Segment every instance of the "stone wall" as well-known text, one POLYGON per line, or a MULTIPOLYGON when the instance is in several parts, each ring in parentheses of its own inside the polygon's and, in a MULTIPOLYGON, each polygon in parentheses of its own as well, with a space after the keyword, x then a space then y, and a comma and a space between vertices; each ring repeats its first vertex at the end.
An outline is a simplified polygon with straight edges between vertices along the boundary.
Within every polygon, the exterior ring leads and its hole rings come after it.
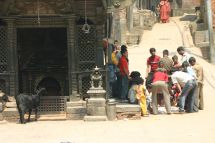
POLYGON ((189 8, 193 9, 197 6, 200 6, 200 1, 202 0, 183 0, 182 4, 182 8, 187 9, 191 9, 189 8))
POLYGON ((172 10, 172 14, 170 15, 175 16, 180 16, 184 14, 185 13, 195 13, 195 7, 200 6, 200 4, 201 0, 172 0, 171 4, 172 10))

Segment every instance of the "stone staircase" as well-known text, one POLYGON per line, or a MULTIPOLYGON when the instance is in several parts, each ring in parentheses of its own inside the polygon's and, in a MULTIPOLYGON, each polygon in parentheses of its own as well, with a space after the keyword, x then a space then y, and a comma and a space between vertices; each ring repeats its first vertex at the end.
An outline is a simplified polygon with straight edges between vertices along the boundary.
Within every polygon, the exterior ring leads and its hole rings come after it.
POLYGON ((154 25, 157 21, 157 19, 155 13, 149 10, 145 9, 143 10, 138 10, 137 12, 133 13, 133 27, 126 35, 126 43, 129 45, 135 44, 139 44, 144 30, 152 30, 152 29, 154 25))

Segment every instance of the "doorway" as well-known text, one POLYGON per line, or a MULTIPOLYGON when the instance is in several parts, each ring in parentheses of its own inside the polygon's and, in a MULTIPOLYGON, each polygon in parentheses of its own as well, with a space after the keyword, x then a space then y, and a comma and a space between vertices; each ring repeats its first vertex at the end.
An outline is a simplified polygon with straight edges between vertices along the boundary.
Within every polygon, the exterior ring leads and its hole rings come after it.
POLYGON ((50 83, 51 80, 58 84, 51 84, 53 85, 57 85, 56 93, 53 92, 53 86, 52 90, 48 91, 49 96, 68 96, 68 68, 67 45, 67 28, 17 28, 17 47, 18 63, 18 67, 19 93, 34 93, 38 86, 40 85, 49 86, 44 83, 50 83), (45 79, 49 79, 48 82, 40 83, 45 79))

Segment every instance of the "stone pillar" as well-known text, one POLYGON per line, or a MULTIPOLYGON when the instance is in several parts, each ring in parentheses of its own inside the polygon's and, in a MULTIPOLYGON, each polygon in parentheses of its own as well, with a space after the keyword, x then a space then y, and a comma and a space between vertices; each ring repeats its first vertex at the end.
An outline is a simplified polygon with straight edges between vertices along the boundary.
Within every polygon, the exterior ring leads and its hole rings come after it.
POLYGON ((132 5, 128 7, 127 10, 127 20, 128 26, 128 30, 130 33, 133 28, 133 5, 132 5))
POLYGON ((7 18, 5 20, 7 24, 7 43, 9 63, 8 67, 9 69, 9 76, 10 92, 10 96, 14 96, 18 94, 18 62, 17 57, 16 40, 16 31, 15 22, 15 18, 7 18))
POLYGON ((119 44, 124 44, 126 43, 126 39, 125 37, 127 28, 126 19, 126 9, 115 9, 115 11, 113 13, 113 22, 112 39, 120 41, 119 42, 119 44))
POLYGON ((76 69, 76 64, 77 62, 75 56, 76 56, 75 45, 75 15, 71 15, 68 19, 67 35, 68 59, 68 73, 69 91, 70 101, 79 100, 80 98, 80 96, 78 94, 77 78, 77 74, 75 73, 76 69))

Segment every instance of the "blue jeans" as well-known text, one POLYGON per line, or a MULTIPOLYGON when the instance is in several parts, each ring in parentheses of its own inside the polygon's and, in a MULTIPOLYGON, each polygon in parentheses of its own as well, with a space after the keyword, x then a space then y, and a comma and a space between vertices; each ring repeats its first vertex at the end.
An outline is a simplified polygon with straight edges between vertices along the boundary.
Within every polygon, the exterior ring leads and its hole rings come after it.
POLYGON ((196 81, 194 80, 191 80, 187 81, 187 82, 183 88, 181 95, 179 98, 179 109, 180 111, 184 111, 185 103, 187 99, 187 112, 193 112, 195 97, 196 89, 197 85, 196 87, 196 81))
POLYGON ((115 82, 116 80, 115 69, 115 65, 111 64, 108 65, 108 71, 109 69, 108 73, 109 71, 109 82, 115 82))
POLYGON ((109 72, 108 70, 109 77, 109 81, 108 79, 109 83, 109 93, 110 97, 113 97, 113 91, 114 87, 113 87, 116 80, 115 69, 115 65, 111 64, 108 65, 108 68, 109 72))
POLYGON ((120 97, 122 100, 126 100, 128 96, 128 77, 126 76, 121 76, 121 92, 120 97))

